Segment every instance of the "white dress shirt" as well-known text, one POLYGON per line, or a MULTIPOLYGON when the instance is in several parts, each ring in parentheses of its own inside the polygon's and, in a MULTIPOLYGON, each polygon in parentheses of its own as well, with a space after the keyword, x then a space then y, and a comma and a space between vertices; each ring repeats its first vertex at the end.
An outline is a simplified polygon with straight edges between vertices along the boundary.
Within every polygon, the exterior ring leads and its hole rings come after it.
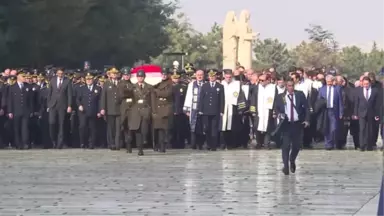
POLYGON ((327 86, 326 97, 327 99, 327 108, 333 108, 334 91, 334 87, 332 86, 327 86), (329 90, 330 92, 331 90, 330 95, 329 94, 329 90), (328 104, 328 102, 329 102, 331 103, 328 104), (329 95, 330 98, 328 98, 329 95))
POLYGON ((371 95, 371 87, 367 88, 369 89, 364 88, 364 96, 368 101, 371 95), (367 91, 368 93, 368 98, 367 95, 367 91))

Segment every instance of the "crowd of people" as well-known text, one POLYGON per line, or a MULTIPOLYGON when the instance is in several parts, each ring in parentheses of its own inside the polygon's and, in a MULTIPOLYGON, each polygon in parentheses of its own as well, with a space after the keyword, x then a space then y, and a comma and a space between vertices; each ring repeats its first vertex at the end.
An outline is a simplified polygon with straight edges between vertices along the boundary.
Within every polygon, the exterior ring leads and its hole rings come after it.
POLYGON ((226 69, 220 71, 215 69, 197 70, 191 64, 187 64, 184 69, 163 69, 161 82, 155 85, 151 85, 145 82, 146 72, 140 69, 136 74, 137 82, 131 83, 131 68, 109 68, 105 74, 96 74, 87 70, 72 71, 61 68, 52 68, 49 73, 26 69, 18 70, 6 69, 1 75, 0 146, 4 148, 26 149, 39 147, 60 149, 64 147, 81 148, 108 148, 112 150, 119 150, 125 146, 128 153, 132 153, 132 147, 137 146, 139 155, 143 155, 143 148, 151 144, 155 151, 165 152, 167 148, 180 148, 207 149, 213 151, 217 149, 248 148, 283 148, 283 156, 293 161, 301 148, 312 148, 313 143, 325 141, 324 148, 328 150, 345 148, 348 132, 352 135, 355 148, 362 151, 375 149, 383 115, 382 94, 383 87, 373 72, 366 72, 354 83, 333 70, 319 69, 306 70, 292 67, 287 73, 279 74, 272 68, 262 71, 246 70, 240 66, 234 70, 226 69), (252 139, 256 139, 256 145, 250 145, 252 139))

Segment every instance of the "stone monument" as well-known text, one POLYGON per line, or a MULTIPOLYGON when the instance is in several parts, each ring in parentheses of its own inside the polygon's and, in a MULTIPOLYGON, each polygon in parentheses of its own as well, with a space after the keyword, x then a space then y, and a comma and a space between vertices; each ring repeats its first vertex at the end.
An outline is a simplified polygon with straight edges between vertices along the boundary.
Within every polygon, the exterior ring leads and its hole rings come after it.
POLYGON ((228 12, 226 16, 225 22, 223 26, 223 68, 230 69, 235 69, 238 64, 244 66, 246 70, 252 67, 252 45, 257 35, 252 30, 250 26, 250 14, 247 10, 243 10, 240 15, 238 20, 234 11, 228 12))

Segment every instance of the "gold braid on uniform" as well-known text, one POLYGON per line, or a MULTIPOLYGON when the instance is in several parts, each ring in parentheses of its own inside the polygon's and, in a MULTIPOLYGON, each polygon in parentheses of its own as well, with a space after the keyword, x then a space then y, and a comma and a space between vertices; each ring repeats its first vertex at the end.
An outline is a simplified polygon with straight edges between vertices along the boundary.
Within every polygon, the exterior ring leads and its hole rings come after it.
POLYGON ((250 112, 256 112, 256 107, 254 106, 250 106, 250 112))

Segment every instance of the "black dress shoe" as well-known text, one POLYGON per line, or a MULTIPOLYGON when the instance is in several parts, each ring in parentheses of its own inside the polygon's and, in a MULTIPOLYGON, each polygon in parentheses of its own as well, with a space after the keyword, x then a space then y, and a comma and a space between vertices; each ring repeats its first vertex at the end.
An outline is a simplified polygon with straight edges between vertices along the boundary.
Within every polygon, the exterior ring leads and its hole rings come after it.
POLYGON ((365 151, 365 148, 360 148, 360 151, 363 152, 365 151))
POLYGON ((144 155, 143 151, 139 151, 138 154, 139 156, 143 156, 144 155))
POLYGON ((289 175, 289 171, 288 167, 284 167, 282 170, 282 171, 284 174, 285 175, 289 175))
POLYGON ((87 148, 90 149, 91 149, 91 150, 95 148, 93 147, 95 146, 91 145, 87 148))
POLYGON ((290 165, 290 169, 291 173, 295 173, 296 169, 296 167, 295 163, 291 163, 290 165))
POLYGON ((126 152, 130 154, 132 153, 132 149, 127 149, 127 151, 126 152))
POLYGON ((330 151, 334 149, 331 147, 326 148, 327 151, 330 151))

